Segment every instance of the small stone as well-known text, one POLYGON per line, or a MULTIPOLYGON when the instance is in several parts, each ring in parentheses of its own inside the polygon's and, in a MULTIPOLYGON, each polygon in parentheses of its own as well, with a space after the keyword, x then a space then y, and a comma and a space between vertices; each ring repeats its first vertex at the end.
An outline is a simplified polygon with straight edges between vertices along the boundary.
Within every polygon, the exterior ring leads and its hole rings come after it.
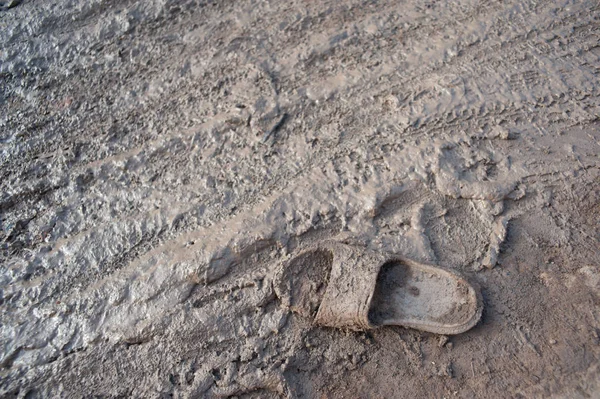
POLYGON ((448 342, 449 338, 447 336, 443 335, 441 336, 440 336, 438 344, 439 347, 443 347, 448 342))

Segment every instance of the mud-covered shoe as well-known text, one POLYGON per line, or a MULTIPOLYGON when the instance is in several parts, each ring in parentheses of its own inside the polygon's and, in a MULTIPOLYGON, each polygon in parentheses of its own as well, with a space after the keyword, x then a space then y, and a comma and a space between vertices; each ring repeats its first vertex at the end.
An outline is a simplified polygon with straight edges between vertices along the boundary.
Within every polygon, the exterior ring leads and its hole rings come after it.
POLYGON ((479 292, 463 278, 458 275, 435 266, 416 262, 399 256, 376 252, 354 246, 331 241, 326 241, 303 251, 292 259, 284 263, 276 280, 275 289, 283 304, 293 312, 309 317, 318 325, 356 330, 365 330, 387 325, 397 325, 435 333, 449 335, 462 333, 475 326, 481 317, 483 304, 479 292))

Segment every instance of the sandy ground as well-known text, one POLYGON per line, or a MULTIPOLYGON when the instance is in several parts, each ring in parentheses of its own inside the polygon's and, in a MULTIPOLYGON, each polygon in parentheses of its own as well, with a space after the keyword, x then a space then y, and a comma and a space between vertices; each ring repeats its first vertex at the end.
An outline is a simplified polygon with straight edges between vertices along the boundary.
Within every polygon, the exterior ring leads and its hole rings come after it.
POLYGON ((600 398, 600 9, 597 1, 424 1, 371 1, 25 0, 2 2, 0 13, 0 366, 0 395, 6 397, 447 398, 600 398), (481 323, 465 334, 447 337, 392 326, 360 333, 318 327, 290 312, 273 290, 275 275, 304 247, 327 237, 432 263, 461 273, 482 289, 485 307, 481 323))

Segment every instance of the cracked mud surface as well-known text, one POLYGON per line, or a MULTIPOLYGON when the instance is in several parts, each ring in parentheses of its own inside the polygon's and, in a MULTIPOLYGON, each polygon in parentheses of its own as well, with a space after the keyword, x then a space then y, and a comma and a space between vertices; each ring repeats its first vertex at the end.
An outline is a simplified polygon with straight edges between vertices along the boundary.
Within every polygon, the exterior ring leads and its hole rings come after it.
POLYGON ((0 3, 0 394, 4 397, 397 397, 546 397, 585 398, 600 394, 600 82, 600 10, 596 1, 291 1, 103 0, 41 1, 25 0, 0 3), (276 295, 272 283, 279 266, 306 246, 326 238, 357 243, 459 271, 482 288, 485 306, 481 324, 464 334, 449 338, 393 327, 358 333, 314 327, 288 310, 276 295))

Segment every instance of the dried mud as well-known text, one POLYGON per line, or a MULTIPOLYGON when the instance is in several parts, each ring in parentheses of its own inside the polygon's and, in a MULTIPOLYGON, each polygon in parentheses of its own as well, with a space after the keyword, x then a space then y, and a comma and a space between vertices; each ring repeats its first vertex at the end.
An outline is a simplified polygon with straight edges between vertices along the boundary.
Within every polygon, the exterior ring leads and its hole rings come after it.
POLYGON ((0 4, 0 394, 4 397, 292 397, 404 397, 408 398, 543 397, 586 398, 600 396, 600 158, 600 9, 594 1, 374 1, 22 0, 0 4), (479 326, 452 338, 389 326, 362 333, 316 327, 287 309, 272 287, 278 268, 306 246, 326 238, 355 243, 458 271, 481 287, 486 308, 479 326))

